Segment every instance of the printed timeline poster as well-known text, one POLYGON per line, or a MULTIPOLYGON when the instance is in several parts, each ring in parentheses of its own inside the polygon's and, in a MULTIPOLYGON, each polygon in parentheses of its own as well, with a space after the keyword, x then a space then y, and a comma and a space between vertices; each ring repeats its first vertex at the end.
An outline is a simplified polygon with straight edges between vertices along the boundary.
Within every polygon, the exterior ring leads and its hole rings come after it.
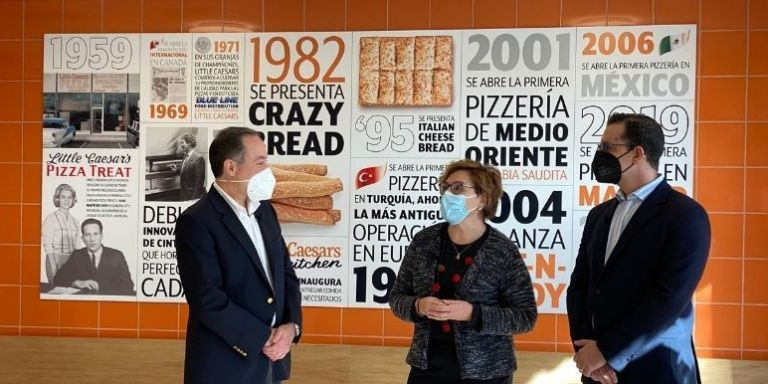
POLYGON ((137 251, 138 159, 137 143, 130 129, 138 126, 139 75, 139 34, 115 35, 92 34, 88 35, 46 35, 44 42, 44 74, 41 117, 43 155, 41 257, 40 263, 41 299, 136 301, 135 286, 137 275, 137 251))
POLYGON ((660 160, 659 171, 673 187, 689 195, 693 192, 694 107, 695 103, 696 43, 697 30, 695 25, 649 27, 579 28, 578 33, 576 122, 577 128, 577 182, 574 188, 575 209, 586 210, 615 196, 616 186, 596 183, 591 172, 591 163, 608 119, 612 113, 641 113, 652 117, 663 126, 665 137, 665 149, 660 160))
POLYGON ((150 123, 142 125, 141 148, 141 171, 142 177, 140 181, 141 201, 139 213, 140 248, 139 255, 139 275, 137 293, 142 301, 181 302, 185 300, 177 265, 175 235, 176 222, 183 211, 203 197, 213 181, 208 155, 212 132, 225 126, 221 124, 159 123, 150 123))
POLYGON ((461 31, 387 31, 355 33, 353 39, 352 76, 357 80, 353 91, 351 140, 353 144, 351 176, 355 183, 351 215, 353 225, 349 234, 352 262, 349 272, 352 286, 349 296, 349 306, 385 307, 403 256, 414 235, 423 228, 440 220, 437 178, 448 162, 460 156, 459 136, 461 31))
POLYGON ((538 309, 542 313, 566 313, 565 293, 569 282, 579 244, 572 246, 572 227, 573 213, 570 187, 531 184, 526 186, 504 184, 504 190, 495 218, 491 219, 491 224, 517 244, 522 257, 528 268, 532 281, 538 309))
POLYGON ((135 149, 75 149, 63 148, 57 151, 45 148, 43 166, 42 210, 43 214, 41 246, 41 297, 47 299, 135 301, 137 270, 137 215, 138 157, 135 149))
POLYGON ((573 183, 574 101, 574 57, 575 45, 573 29, 526 29, 522 30, 489 30, 467 31, 463 33, 462 111, 461 122, 462 157, 493 165, 501 171, 505 191, 492 224, 517 244, 531 275, 540 312, 565 313, 565 291, 573 266, 571 189, 573 183))
POLYGON ((192 80, 192 122, 230 122, 234 124, 242 124, 243 118, 243 98, 244 54, 245 48, 242 34, 193 34, 192 65, 190 76, 192 80))
POLYGON ((45 35, 44 46, 42 165, 41 297, 47 299, 182 302, 184 298, 175 255, 175 225, 181 213, 204 195, 213 181, 208 152, 211 141, 227 126, 249 126, 262 134, 277 183, 271 202, 277 214, 291 261, 301 281, 304 306, 385 308, 398 268, 415 233, 441 220, 437 179, 449 162, 464 157, 499 167, 504 191, 492 224, 518 245, 532 278, 540 313, 565 313, 565 292, 589 209, 615 196, 617 187, 595 182, 590 166, 610 114, 618 112, 647 113, 663 125, 666 146, 658 170, 674 188, 692 195, 694 116, 697 28, 691 25, 580 28, 296 33, 124 34, 45 35), (96 285, 94 274, 108 275, 96 285))
POLYGON ((192 34, 142 34, 142 58, 141 69, 144 76, 142 80, 141 95, 141 116, 142 122, 191 122, 191 107, 190 103, 191 85, 194 78, 191 74, 193 53, 192 48, 192 34))
POLYGON ((347 273, 350 259, 347 238, 349 231, 350 103, 351 97, 350 53, 351 33, 248 34, 246 38, 246 125, 262 133, 266 144, 271 166, 277 182, 271 203, 277 214, 293 265, 301 281, 303 304, 311 306, 346 306, 347 273))
POLYGON ((424 228, 443 220, 440 209, 437 185, 438 176, 444 171, 446 161, 441 159, 371 159, 358 159, 353 166, 352 173, 354 180, 351 209, 350 249, 351 253, 349 307, 386 307, 399 268, 413 237, 424 228))
POLYGON ((461 103, 459 83, 461 76, 460 60, 461 50, 461 31, 389 31, 354 33, 352 55, 352 75, 355 80, 352 99, 352 157, 435 158, 454 159, 459 157, 459 112, 461 103))
POLYGON ((536 184, 571 185, 573 164, 572 144, 575 131, 573 126, 574 52, 575 41, 573 29, 526 29, 522 30, 489 30, 465 31, 463 35, 462 109, 462 157, 497 166, 501 171, 503 184, 527 185, 536 184))
POLYGON ((184 302, 183 290, 179 276, 175 250, 175 225, 182 211, 199 199, 207 189, 208 147, 208 127, 191 123, 192 117, 191 89, 195 77, 191 72, 194 53, 191 34, 143 34, 142 39, 142 72, 148 75, 142 80, 142 124, 140 132, 142 176, 140 182, 141 205, 139 211, 139 223, 140 243, 137 294, 141 301, 184 302))

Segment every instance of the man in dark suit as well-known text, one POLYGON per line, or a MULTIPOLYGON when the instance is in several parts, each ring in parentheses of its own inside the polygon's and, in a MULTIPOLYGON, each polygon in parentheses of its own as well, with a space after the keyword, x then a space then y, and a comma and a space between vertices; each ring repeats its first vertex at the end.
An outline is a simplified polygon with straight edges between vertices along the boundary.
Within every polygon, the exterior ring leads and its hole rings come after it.
POLYGON ((180 215, 176 228, 176 246, 180 275, 189 307, 185 362, 185 383, 239 383, 260 384, 278 382, 290 376, 290 350, 293 342, 298 342, 301 322, 301 295, 298 281, 288 255, 275 212, 267 200, 271 197, 275 182, 267 163, 266 146, 255 131, 247 128, 230 127, 220 131, 210 146, 209 158, 216 180, 206 195, 180 215))
POLYGON ((704 270, 710 245, 710 224, 705 210, 691 198, 672 189, 657 171, 664 144, 663 128, 650 117, 636 114, 615 114, 610 117, 591 167, 598 182, 618 184, 619 190, 616 197, 597 206, 589 212, 567 294, 567 305, 571 337, 577 351, 574 359, 585 383, 678 383, 687 384, 700 382, 692 335, 694 313, 692 296, 704 270))
POLYGON ((180 201, 196 200, 203 196, 205 192, 205 160, 203 156, 196 151, 197 142, 195 135, 191 133, 187 133, 182 136, 180 140, 180 144, 185 156, 181 166, 180 179, 180 201))
POLYGON ((82 239, 86 247, 73 251, 70 257, 55 276, 54 281, 55 286, 72 287, 81 289, 81 293, 90 293, 102 295, 134 295, 134 285, 124 255, 118 250, 103 246, 103 225, 98 219, 88 218, 81 223, 82 239))

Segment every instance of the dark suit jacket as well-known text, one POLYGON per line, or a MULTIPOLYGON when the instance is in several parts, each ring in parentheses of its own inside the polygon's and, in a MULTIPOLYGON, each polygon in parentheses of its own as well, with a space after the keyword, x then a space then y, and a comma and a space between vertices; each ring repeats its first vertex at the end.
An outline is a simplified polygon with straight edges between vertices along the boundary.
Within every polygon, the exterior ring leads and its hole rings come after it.
MULTIPOLYGON (((606 359, 618 372, 619 382, 623 384, 642 383, 699 383, 698 370, 692 338, 693 314, 692 295, 702 275, 708 255, 710 240, 710 224, 705 210, 694 200, 673 189, 663 180, 640 206, 621 235, 608 261, 604 263, 607 239, 612 217, 619 201, 614 198, 592 209, 588 216, 567 295, 567 306, 572 340, 594 339, 606 359)), ((583 382, 593 382, 584 377, 583 382)))
MULTIPOLYGON (((276 326, 291 322, 301 325, 301 296, 298 280, 293 270, 274 210, 266 201, 261 202, 256 214, 264 241, 271 271, 265 271, 249 236, 231 208, 215 188, 211 188, 205 196, 181 214, 176 226, 176 248, 180 275, 189 307, 186 344, 185 383, 240 383, 263 384, 270 361, 261 351, 270 336, 272 319, 276 314, 276 326), (274 289, 269 284, 265 273, 271 273, 274 289)), ((290 376, 290 354, 272 365, 274 380, 285 380, 290 376)))
POLYGON ((180 176, 180 185, 181 189, 180 194, 180 200, 185 201, 198 199, 204 195, 205 191, 205 160, 203 156, 196 151, 195 151, 190 154, 188 159, 184 162, 183 161, 180 176))
POLYGON ((94 270, 87 247, 73 251, 69 259, 55 275, 54 280, 54 285, 69 287, 75 280, 95 280, 99 285, 99 291, 93 293, 104 295, 134 295, 134 285, 124 255, 120 251, 107 247, 102 247, 102 253, 98 268, 94 270))

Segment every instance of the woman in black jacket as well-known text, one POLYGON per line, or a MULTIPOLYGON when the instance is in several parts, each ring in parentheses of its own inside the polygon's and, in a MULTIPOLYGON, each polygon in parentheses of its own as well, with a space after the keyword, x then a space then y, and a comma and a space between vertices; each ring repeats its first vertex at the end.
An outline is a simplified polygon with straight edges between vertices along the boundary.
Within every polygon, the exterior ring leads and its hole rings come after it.
POLYGON ((536 322, 537 312, 530 276, 515 244, 508 238, 485 222, 495 214, 502 189, 499 171, 474 161, 462 160, 449 164, 439 179, 441 211, 447 222, 426 228, 416 235, 408 248, 389 298, 389 304, 395 315, 404 320, 415 323, 414 336, 406 361, 412 366, 408 384, 437 383, 443 384, 458 383, 498 384, 511 382, 516 363, 511 335, 530 331, 536 322))

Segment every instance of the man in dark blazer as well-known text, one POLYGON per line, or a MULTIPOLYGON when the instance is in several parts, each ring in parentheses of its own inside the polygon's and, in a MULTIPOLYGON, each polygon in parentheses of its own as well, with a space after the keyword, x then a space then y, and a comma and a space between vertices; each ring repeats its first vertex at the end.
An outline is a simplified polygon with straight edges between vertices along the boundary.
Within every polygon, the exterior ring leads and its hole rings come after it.
POLYGON ((710 245, 710 226, 707 213, 697 202, 672 188, 657 171, 664 144, 664 135, 660 125, 648 116, 632 114, 615 114, 610 117, 591 167, 598 182, 618 184, 619 190, 616 197, 597 206, 589 212, 567 294, 567 305, 571 337, 577 352, 574 359, 585 383, 670 383, 687 384, 700 382, 692 335, 694 313, 692 296, 704 270, 710 245))
POLYGON ((299 339, 301 320, 301 297, 299 283, 292 266, 275 212, 268 201, 274 187, 274 178, 267 164, 266 145, 252 129, 231 126, 219 132, 210 147, 209 157, 216 180, 206 195, 180 215, 176 228, 176 246, 180 275, 189 307, 184 375, 186 383, 239 383, 260 384, 277 382, 289 378, 291 345, 299 339))
POLYGON ((103 225, 98 219, 88 218, 81 223, 82 239, 86 247, 73 251, 70 257, 55 276, 54 281, 55 286, 72 287, 81 289, 81 293, 90 293, 102 295, 134 295, 134 285, 124 255, 118 250, 103 246, 103 225))
POLYGON ((180 179, 180 201, 196 200, 203 196, 205 192, 205 158, 196 150, 197 142, 195 135, 191 133, 187 133, 182 136, 180 140, 180 144, 185 156, 181 164, 180 179))

